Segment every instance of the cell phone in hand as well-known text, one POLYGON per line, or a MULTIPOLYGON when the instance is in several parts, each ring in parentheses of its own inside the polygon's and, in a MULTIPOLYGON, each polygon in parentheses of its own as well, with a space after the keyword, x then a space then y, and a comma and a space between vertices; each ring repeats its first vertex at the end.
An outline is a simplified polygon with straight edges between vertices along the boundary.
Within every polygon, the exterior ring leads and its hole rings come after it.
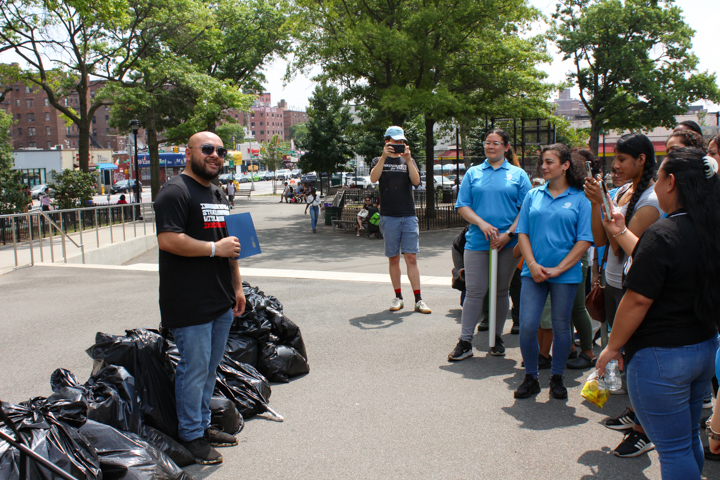
POLYGON ((612 208, 609 203, 608 198, 608 192, 607 187, 604 181, 599 181, 602 187, 603 195, 603 203, 605 211, 606 218, 611 222, 613 218, 612 212, 613 212, 612 208))
POLYGON ((586 169, 586 177, 589 178, 594 178, 592 173, 592 169, 591 162, 589 161, 585 161, 586 169))
POLYGON ((403 144, 390 144, 390 145, 393 149, 395 153, 400 154, 404 153, 405 149, 405 145, 403 144))

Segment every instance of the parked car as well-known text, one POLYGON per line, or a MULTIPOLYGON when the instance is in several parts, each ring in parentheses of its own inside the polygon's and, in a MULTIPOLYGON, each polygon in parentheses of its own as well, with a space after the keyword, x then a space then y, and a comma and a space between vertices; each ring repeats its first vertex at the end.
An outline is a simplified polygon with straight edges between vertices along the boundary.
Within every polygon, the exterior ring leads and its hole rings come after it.
POLYGON ((314 187, 317 181, 317 177, 315 174, 311 173, 310 174, 306 174, 301 177, 300 183, 305 184, 309 184, 314 187))
POLYGON ((302 174, 302 171, 299 169, 293 169, 291 172, 292 178, 300 178, 302 174))
MULTIPOLYGON (((131 184, 129 180, 123 180, 119 181, 112 185, 111 190, 111 194, 124 193, 128 193, 135 188, 135 182, 134 178, 131 182, 131 184)), ((140 182, 140 186, 142 186, 142 182, 140 182)))
POLYGON ((434 183, 434 188, 436 189, 441 186, 443 190, 452 190, 453 185, 454 187, 454 182, 447 179, 446 177, 440 176, 435 175, 434 177, 433 175, 434 183))
POLYGON ((239 183, 246 183, 249 181, 247 175, 242 173, 238 174, 236 174, 234 178, 239 183))
POLYGON ((280 181, 290 180, 291 176, 291 171, 288 169, 280 169, 275 172, 275 176, 276 180, 282 180, 280 181))
POLYGON ((40 184, 32 187, 30 191, 32 199, 38 199, 40 194, 42 194, 46 188, 49 188, 49 192, 50 197, 54 197, 56 193, 54 189, 50 187, 46 184, 40 184))
POLYGON ((227 184, 231 182, 229 181, 232 181, 234 177, 232 173, 227 173, 225 174, 220 174, 218 178, 218 182, 221 184, 227 184))
POLYGON ((371 188, 375 188, 378 186, 378 182, 372 183, 369 176, 361 176, 357 177, 347 177, 345 180, 345 184, 350 185, 354 185, 358 188, 366 189, 371 188))

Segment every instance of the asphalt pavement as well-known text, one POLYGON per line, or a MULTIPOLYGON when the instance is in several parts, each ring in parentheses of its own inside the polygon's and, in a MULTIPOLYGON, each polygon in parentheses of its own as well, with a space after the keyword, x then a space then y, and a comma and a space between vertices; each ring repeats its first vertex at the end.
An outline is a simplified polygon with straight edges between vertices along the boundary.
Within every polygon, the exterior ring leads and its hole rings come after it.
MULTIPOLYGON (((487 355, 487 332, 475 335, 475 356, 459 363, 449 363, 446 357, 455 345, 460 331, 459 292, 450 289, 450 246, 458 230, 422 232, 419 262, 422 278, 432 279, 423 288, 423 297, 434 312, 425 316, 409 308, 393 313, 387 310, 394 295, 385 275, 388 271, 381 240, 356 237, 354 233, 336 233, 323 224, 314 235, 303 205, 277 204, 278 197, 255 197, 238 201, 233 212, 251 211, 263 253, 240 261, 245 280, 281 300, 286 315, 301 327, 308 354, 311 372, 286 384, 274 384, 270 405, 286 418, 282 424, 259 416, 247 422, 236 447, 222 449, 225 460, 221 466, 187 468, 196 480, 286 478, 311 479, 446 479, 451 478, 498 479, 661 479, 657 452, 624 460, 610 453, 623 437, 601 425, 606 416, 619 414, 628 404, 627 396, 612 396, 603 410, 582 401, 580 390, 587 372, 566 371, 569 399, 562 401, 548 397, 548 371, 540 372, 542 391, 535 399, 515 400, 512 393, 524 376, 517 336, 505 333, 506 357, 487 355)), ((20 269, 0 276, 0 399, 15 402, 51 393, 49 381, 53 369, 64 366, 85 382, 93 366, 86 352, 98 331, 120 334, 126 329, 157 326, 160 318, 157 302, 157 252, 156 248, 121 267, 44 266, 20 269)), ((703 478, 720 478, 720 463, 707 462, 703 478)), ((409 285, 404 285, 405 298, 413 298, 409 285)))

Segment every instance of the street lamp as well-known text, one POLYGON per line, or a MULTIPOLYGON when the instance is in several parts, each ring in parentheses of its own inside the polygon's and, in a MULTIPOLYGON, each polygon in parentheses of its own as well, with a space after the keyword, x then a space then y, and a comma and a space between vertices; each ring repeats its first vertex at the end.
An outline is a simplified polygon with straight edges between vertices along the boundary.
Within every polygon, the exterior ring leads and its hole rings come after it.
POLYGON ((139 159, 138 154, 137 139, 138 131, 140 128, 140 122, 136 119, 134 119, 129 122, 129 125, 133 133, 134 141, 134 160, 135 178, 136 182, 133 188, 136 202, 140 203, 141 201, 139 193, 140 193, 140 188, 139 159))

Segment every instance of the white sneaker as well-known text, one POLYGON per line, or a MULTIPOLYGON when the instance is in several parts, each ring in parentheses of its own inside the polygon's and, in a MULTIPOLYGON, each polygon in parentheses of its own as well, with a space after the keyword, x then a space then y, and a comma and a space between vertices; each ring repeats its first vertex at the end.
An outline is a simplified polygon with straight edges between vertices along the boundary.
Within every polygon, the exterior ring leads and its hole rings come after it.
POLYGON ((403 308, 404 304, 403 300, 397 297, 393 300, 391 307, 388 309, 391 311, 397 311, 403 308))
POLYGON ((426 314, 430 314, 431 313, 431 309, 427 306, 423 300, 419 300, 415 305, 415 311, 426 314))

